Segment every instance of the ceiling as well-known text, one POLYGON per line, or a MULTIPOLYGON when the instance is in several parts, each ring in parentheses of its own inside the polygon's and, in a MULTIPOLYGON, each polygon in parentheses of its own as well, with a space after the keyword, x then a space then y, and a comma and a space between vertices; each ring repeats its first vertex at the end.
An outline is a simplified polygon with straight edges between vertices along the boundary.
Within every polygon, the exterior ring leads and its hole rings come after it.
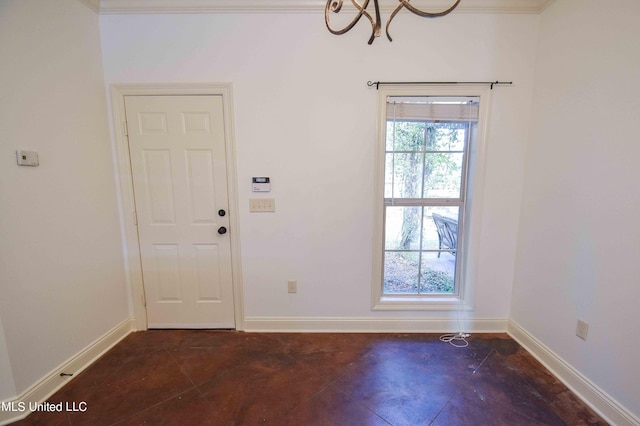
MULTIPOLYGON (((299 13, 324 11, 327 2, 323 0, 78 0, 100 14, 168 13, 299 13)), ((556 0, 462 0, 455 13, 540 13, 556 0)), ((412 0, 411 5, 426 11, 440 11, 448 8, 453 4, 453 0, 412 0)), ((383 12, 390 12, 398 5, 400 0, 379 0, 380 8, 383 12)), ((360 0, 361 4, 367 0, 360 0)), ((368 8, 373 10, 372 5, 368 8)))

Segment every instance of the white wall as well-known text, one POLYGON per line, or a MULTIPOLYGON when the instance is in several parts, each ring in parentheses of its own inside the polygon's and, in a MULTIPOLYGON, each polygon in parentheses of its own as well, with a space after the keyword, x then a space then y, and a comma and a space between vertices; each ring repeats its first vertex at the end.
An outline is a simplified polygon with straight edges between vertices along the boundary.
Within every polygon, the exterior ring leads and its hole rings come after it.
POLYGON ((539 16, 454 14, 437 21, 401 14, 392 25, 393 44, 381 38, 368 47, 366 20, 347 36, 328 35, 320 14, 101 16, 100 23, 105 77, 103 81, 97 15, 75 0, 0 0, 0 93, 0 147, 0 270, 0 400, 22 391, 127 317, 127 303, 103 84, 158 82, 232 82, 234 93, 246 313, 247 317, 443 317, 446 313, 370 312, 371 247, 376 96, 366 80, 514 80, 514 87, 495 89, 490 122, 479 263, 474 318, 511 318, 634 413, 640 413, 640 378, 636 367, 638 315, 631 305, 640 297, 637 283, 640 228, 634 225, 639 205, 636 124, 640 97, 638 37, 640 6, 635 0, 619 0, 608 10, 595 0, 559 0, 539 16), (254 175, 272 176, 276 214, 248 214, 249 180, 254 175), (41 163, 39 168, 16 167, 14 153, 18 147, 39 150, 41 163), (584 342, 573 336, 578 316, 590 322, 589 340, 584 342), (286 280, 298 279, 299 293, 286 294, 286 280), (533 122, 529 132, 530 104, 533 95, 533 122))
POLYGON ((640 325, 637 304, 640 299, 639 275, 640 243, 640 188, 638 121, 640 114, 640 50, 636 47, 640 36, 640 3, 636 0, 618 0, 605 4, 596 0, 564 0, 556 2, 541 15, 540 38, 532 123, 532 135, 527 154, 527 167, 511 316, 513 320, 637 416, 640 412, 640 370, 637 363, 640 345, 636 335, 640 325), (575 336, 577 318, 590 322, 588 341, 583 341, 575 336))
POLYGON ((13 374, 8 354, 8 350, 4 333, 4 328, 2 324, 2 319, 0 316, 0 401, 7 399, 16 395, 15 383, 13 378, 13 374))
POLYGON ((29 387, 128 317, 128 310, 111 147, 109 143, 97 14, 76 0, 1 0, 0 5, 0 89, 2 100, 0 104, 0 251, 0 314, 7 346, 0 344, 1 398, 12 397, 29 387), (17 167, 15 149, 31 149, 39 152, 40 167, 17 167), (12 373, 15 387, 3 382, 7 365, 12 373))
POLYGON ((368 80, 396 81, 435 80, 514 80, 514 87, 494 89, 480 250, 474 318, 507 318, 509 312, 525 148, 531 96, 538 16, 530 15, 453 14, 442 20, 429 20, 406 14, 399 15, 392 26, 393 44, 381 38, 368 47, 369 30, 365 19, 351 33, 337 38, 326 31, 322 12, 307 14, 131 15, 104 15, 100 17, 105 83, 233 82, 236 137, 238 153, 238 176, 245 311, 247 317, 444 317, 454 314, 442 312, 374 312, 370 311, 373 219, 373 183, 376 105, 376 91, 366 86, 368 80), (271 176, 276 214, 249 214, 250 176, 271 176), (287 279, 298 279, 298 294, 286 294, 287 279))

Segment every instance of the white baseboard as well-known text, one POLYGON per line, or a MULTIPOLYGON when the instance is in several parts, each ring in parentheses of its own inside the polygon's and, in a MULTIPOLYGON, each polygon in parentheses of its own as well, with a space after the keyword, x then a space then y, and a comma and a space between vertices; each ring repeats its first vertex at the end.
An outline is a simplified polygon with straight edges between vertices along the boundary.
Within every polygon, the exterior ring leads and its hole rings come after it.
POLYGON ((640 419, 628 410, 560 357, 545 345, 530 334, 516 323, 509 320, 507 333, 545 366, 549 371, 610 424, 620 426, 635 426, 640 425, 640 419))
POLYGON ((70 381, 73 377, 60 376, 60 373, 73 373, 75 377, 135 329, 133 319, 127 319, 98 339, 45 376, 15 398, 0 402, 3 409, 0 410, 0 425, 6 425, 26 417, 30 412, 28 408, 30 403, 41 403, 70 381), (13 406, 15 410, 8 408, 13 406))
POLYGON ((249 332, 371 332, 442 333, 463 331, 468 332, 507 332, 507 319, 466 319, 462 320, 452 319, 397 318, 364 318, 340 317, 246 317, 244 321, 244 331, 249 332))

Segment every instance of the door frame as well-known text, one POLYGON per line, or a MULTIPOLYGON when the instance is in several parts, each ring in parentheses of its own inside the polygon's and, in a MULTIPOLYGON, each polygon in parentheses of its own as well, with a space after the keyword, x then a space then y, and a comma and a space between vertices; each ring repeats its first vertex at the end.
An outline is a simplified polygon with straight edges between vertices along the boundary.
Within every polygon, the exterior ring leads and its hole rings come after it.
POLYGON ((210 84, 204 83, 169 83, 167 84, 111 84, 111 106, 117 168, 117 187, 120 204, 121 231, 123 235, 123 248, 127 285, 130 292, 130 309, 134 316, 134 323, 137 330, 147 330, 147 316, 140 250, 135 214, 135 205, 130 156, 126 131, 125 96, 196 95, 222 95, 224 117, 225 149, 227 173, 227 189, 229 205, 229 218, 230 232, 232 280, 235 323, 236 330, 244 330, 244 312, 239 224, 236 161, 236 150, 231 83, 210 84))

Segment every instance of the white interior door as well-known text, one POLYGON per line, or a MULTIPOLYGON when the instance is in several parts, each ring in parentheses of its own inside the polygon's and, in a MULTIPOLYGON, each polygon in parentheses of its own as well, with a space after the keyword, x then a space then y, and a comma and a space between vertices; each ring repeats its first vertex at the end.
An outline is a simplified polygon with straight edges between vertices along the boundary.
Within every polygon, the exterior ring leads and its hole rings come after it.
POLYGON ((146 301, 148 328, 235 328, 229 225, 223 108, 222 96, 209 95, 205 96, 125 96, 125 105, 137 217, 139 241, 146 301))

